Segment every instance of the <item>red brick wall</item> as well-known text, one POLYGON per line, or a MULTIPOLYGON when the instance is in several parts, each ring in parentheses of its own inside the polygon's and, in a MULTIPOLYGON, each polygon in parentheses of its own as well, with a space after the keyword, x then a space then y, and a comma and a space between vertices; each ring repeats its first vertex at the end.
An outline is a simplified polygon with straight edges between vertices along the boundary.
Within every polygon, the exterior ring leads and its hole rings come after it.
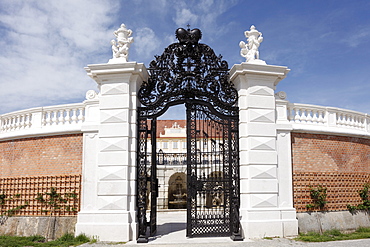
POLYGON ((68 135, 64 135, 30 138, 0 142, 0 177, 21 177, 47 175, 64 175, 81 174, 82 168, 82 149, 83 143, 82 134, 72 134, 68 135))
POLYGON ((336 136, 314 134, 292 133, 293 161, 293 171, 314 172, 363 172, 370 173, 370 139, 358 138, 354 137, 336 136))
POLYGON ((306 205, 312 202, 309 191, 310 186, 315 187, 319 185, 327 187, 328 203, 325 209, 330 211, 343 210, 347 210, 346 204, 356 205, 362 202, 358 193, 365 183, 370 181, 370 139, 351 137, 326 135, 299 133, 292 133, 292 149, 294 205, 298 212, 306 211, 306 205))

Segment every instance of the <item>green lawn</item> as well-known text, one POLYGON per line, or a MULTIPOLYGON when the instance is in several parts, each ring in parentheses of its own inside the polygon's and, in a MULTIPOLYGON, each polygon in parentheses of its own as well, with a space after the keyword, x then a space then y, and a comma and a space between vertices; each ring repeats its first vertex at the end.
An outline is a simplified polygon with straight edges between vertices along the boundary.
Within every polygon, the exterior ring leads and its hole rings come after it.
POLYGON ((323 232, 323 234, 312 232, 310 232, 306 234, 300 234, 299 237, 295 238, 295 240, 310 242, 324 242, 329 241, 346 240, 361 239, 370 238, 370 228, 359 228, 354 232, 345 234, 340 232, 339 230, 331 230, 323 232))
POLYGON ((66 234, 57 240, 46 242, 44 237, 40 236, 21 237, 13 236, 0 236, 0 246, 3 247, 13 247, 34 246, 57 246, 62 247, 75 246, 80 245, 87 242, 91 242, 91 240, 86 236, 82 234, 76 237, 75 237, 71 234, 66 234))

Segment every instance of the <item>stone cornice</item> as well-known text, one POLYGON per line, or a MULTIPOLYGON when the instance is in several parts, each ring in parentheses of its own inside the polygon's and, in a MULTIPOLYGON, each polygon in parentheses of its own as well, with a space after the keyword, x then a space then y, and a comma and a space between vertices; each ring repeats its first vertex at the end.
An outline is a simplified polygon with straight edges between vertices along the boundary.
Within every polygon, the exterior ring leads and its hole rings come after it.
POLYGON ((91 77, 91 78, 99 83, 108 79, 109 78, 114 78, 131 75, 137 75, 141 76, 143 81, 146 81, 148 78, 148 73, 146 68, 143 63, 129 62, 124 63, 110 64, 109 63, 103 64, 93 64, 89 65, 84 69, 87 71, 87 75, 91 77))
POLYGON ((274 83, 275 87, 280 81, 286 77, 290 70, 290 69, 284 66, 265 65, 246 63, 245 62, 240 64, 236 64, 231 68, 229 72, 230 76, 230 80, 233 81, 237 76, 242 75, 258 75, 273 76, 277 78, 274 83))

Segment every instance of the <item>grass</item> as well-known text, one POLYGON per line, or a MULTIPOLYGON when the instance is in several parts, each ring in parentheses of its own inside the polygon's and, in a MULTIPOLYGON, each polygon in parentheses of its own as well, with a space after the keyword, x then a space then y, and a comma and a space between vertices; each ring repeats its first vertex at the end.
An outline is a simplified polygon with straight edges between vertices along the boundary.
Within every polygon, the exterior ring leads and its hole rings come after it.
POLYGON ((21 237, 15 236, 0 236, 0 247, 13 247, 34 246, 36 247, 41 246, 53 246, 64 247, 82 245, 80 244, 86 243, 92 241, 86 235, 82 234, 79 235, 75 237, 71 234, 67 233, 58 239, 53 241, 46 242, 44 237, 40 236, 21 237))
POLYGON ((331 241, 346 240, 361 239, 370 238, 370 228, 361 228, 363 227, 359 228, 354 232, 350 233, 342 233, 338 230, 331 230, 323 232, 323 234, 318 233, 314 232, 310 232, 305 234, 300 234, 300 236, 294 239, 296 240, 310 242, 324 242, 331 241))

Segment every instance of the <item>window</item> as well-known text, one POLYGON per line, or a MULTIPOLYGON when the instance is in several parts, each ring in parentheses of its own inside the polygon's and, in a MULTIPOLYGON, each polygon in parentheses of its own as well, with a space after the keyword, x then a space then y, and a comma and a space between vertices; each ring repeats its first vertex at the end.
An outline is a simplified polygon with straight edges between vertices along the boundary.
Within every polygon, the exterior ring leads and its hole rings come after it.
POLYGON ((173 147, 174 149, 178 149, 178 142, 176 141, 173 142, 173 147))
POLYGON ((163 149, 168 149, 168 142, 164 142, 162 143, 163 145, 163 149))

